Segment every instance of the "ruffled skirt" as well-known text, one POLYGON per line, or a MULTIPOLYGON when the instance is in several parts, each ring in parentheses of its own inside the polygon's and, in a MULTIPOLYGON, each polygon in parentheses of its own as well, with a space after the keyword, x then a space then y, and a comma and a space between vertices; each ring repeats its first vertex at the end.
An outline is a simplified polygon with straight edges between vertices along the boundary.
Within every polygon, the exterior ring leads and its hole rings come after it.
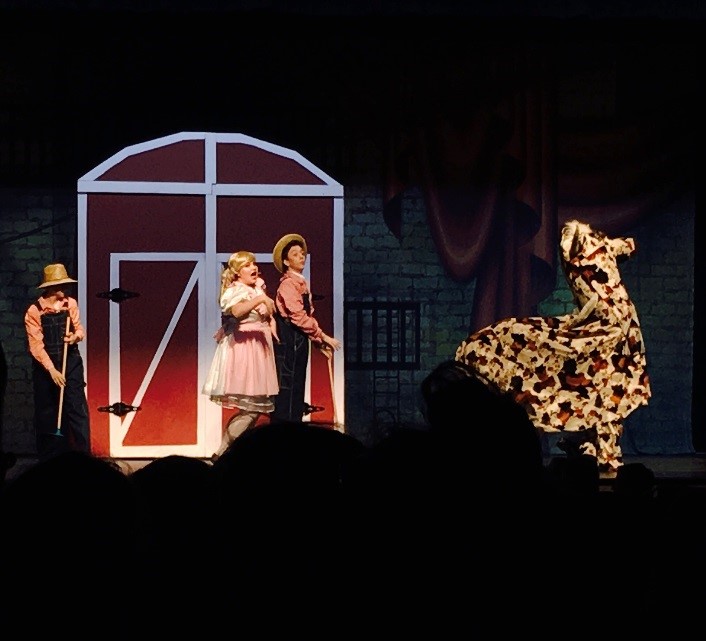
POLYGON ((273 398, 279 391, 271 331, 267 323, 253 322, 255 323, 240 323, 235 330, 223 336, 219 342, 205 382, 202 391, 214 402, 228 408, 236 408, 264 413, 268 413, 274 410, 273 398))

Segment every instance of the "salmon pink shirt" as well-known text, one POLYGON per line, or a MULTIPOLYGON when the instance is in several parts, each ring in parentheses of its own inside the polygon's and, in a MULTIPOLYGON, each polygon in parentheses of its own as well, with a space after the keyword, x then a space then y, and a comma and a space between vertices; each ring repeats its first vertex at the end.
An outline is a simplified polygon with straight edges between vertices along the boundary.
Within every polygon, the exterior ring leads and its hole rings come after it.
POLYGON ((44 338, 41 321, 41 315, 55 313, 68 310, 74 332, 78 337, 79 341, 85 339, 85 331, 80 321, 78 305, 76 300, 70 296, 53 304, 41 296, 36 302, 41 311, 32 303, 26 312, 24 320, 28 341, 29 350, 32 356, 48 371, 54 368, 54 364, 45 349, 44 338))
POLYGON ((296 326, 316 344, 322 343, 323 331, 313 316, 314 308, 306 279, 290 269, 282 275, 275 299, 276 306, 280 315, 296 326), (310 313, 306 312, 303 302, 303 296, 309 297, 310 313))

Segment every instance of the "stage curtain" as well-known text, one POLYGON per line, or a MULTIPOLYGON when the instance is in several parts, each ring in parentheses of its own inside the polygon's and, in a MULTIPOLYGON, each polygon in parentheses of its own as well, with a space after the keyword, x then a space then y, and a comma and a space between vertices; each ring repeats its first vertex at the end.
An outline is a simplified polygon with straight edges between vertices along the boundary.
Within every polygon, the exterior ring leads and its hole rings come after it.
MULTIPOLYGON (((678 99, 615 108, 603 118, 559 117, 558 100, 560 50, 552 46, 536 47, 523 44, 509 48, 487 50, 460 72, 432 77, 423 68, 411 77, 398 78, 392 102, 399 101, 404 116, 388 128, 383 216, 393 235, 403 237, 400 210, 402 194, 412 184, 422 188, 431 234, 444 268, 452 279, 461 282, 477 279, 469 333, 505 317, 535 315, 537 305, 555 287, 558 234, 564 222, 575 217, 615 236, 626 232, 689 187, 693 180, 693 105, 678 99)), ((606 73, 615 74, 616 61, 606 73)))

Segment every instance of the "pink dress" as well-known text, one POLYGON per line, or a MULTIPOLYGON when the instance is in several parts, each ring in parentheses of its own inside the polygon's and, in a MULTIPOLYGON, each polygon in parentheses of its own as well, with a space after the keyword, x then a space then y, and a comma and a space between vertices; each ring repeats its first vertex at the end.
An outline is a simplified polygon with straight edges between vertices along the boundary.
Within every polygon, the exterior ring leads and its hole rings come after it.
POLYGON ((254 288, 238 281, 224 291, 220 303, 223 314, 228 316, 215 336, 218 345, 202 391, 214 402, 228 408, 238 408, 249 411, 268 413, 274 410, 273 398, 279 391, 271 330, 269 323, 262 314, 261 305, 254 309, 244 318, 239 321, 230 314, 230 308, 237 303, 256 297, 264 293, 264 282, 259 278, 254 288))

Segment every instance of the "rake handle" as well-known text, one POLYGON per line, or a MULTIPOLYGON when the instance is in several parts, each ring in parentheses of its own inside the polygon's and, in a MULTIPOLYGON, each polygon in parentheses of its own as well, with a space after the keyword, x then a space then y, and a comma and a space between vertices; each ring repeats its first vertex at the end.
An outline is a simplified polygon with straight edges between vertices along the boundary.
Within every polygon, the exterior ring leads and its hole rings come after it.
MULTIPOLYGON (((57 417, 57 432, 61 433, 61 421, 65 388, 66 382, 60 389, 59 403, 57 417)), ((65 340, 63 347, 62 369, 61 372, 65 379, 67 363, 68 344, 65 340)), ((67 313, 65 332, 64 337, 68 336, 70 327, 70 317, 67 313)))
POLYGON ((336 428, 340 430, 340 426, 338 420, 335 389, 333 373, 333 366, 332 362, 333 358, 333 354, 331 357, 327 358, 328 364, 329 377, 331 389, 332 398, 333 414, 333 421, 336 428))

